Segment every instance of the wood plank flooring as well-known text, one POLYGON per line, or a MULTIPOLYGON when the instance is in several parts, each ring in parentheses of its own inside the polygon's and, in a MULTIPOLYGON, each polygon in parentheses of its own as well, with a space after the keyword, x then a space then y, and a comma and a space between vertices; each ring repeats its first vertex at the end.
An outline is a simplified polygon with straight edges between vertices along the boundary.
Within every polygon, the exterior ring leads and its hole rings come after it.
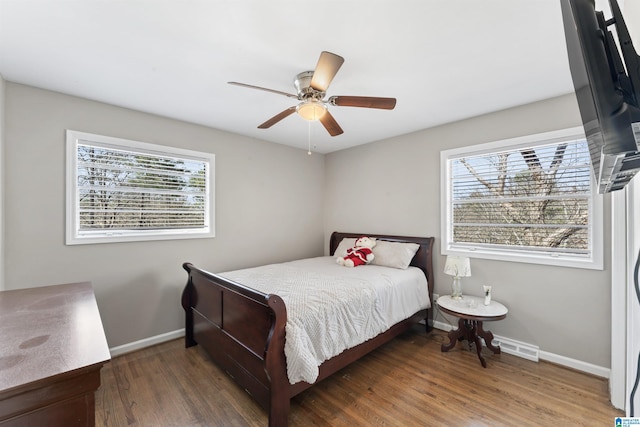
MULTIPOLYGON (((420 328, 403 335, 292 399, 289 426, 471 426, 475 427, 524 426, 612 426, 616 416, 624 416, 608 402, 608 380, 544 362, 536 363, 506 354, 496 355, 485 349, 488 368, 482 369, 474 351, 470 352, 466 343, 460 343, 448 353, 441 353, 440 344, 447 340, 446 333, 436 330, 428 335, 420 328)), ((175 340, 115 358, 102 369, 102 384, 96 395, 96 426, 172 427, 207 426, 267 426, 267 414, 254 401, 208 358, 198 346, 185 349, 182 340, 175 340)))

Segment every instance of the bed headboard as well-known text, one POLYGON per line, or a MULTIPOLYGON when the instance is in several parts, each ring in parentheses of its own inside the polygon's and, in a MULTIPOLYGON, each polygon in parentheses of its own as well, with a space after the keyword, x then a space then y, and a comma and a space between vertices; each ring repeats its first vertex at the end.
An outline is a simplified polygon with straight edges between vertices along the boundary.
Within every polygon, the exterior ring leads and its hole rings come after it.
POLYGON ((433 294, 435 281, 433 267, 433 246, 435 238, 431 237, 396 236, 365 233, 332 232, 329 244, 330 255, 334 255, 336 248, 343 238, 357 238, 363 236, 375 237, 376 239, 397 242, 416 243, 420 246, 410 264, 421 269, 424 273, 428 281, 429 295, 433 307, 433 294))

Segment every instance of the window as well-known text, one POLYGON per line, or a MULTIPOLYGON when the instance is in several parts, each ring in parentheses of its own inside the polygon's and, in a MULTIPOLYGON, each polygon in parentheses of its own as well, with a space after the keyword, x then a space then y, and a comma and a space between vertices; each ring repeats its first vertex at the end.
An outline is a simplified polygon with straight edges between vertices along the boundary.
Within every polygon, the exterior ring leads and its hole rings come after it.
POLYGON ((588 148, 582 127, 536 135, 441 152, 442 219, 442 254, 454 254, 472 257, 586 268, 602 269, 602 197, 595 193, 588 148))
POLYGON ((213 181, 214 155, 210 154, 67 130, 67 211, 66 244, 75 244, 214 237, 213 202, 213 181))

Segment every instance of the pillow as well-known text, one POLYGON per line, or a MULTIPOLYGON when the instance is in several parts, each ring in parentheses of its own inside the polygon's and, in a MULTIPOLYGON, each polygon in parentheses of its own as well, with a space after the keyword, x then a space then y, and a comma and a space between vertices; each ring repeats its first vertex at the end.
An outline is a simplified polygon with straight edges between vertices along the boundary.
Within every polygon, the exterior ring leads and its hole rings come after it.
POLYGON ((373 249, 374 258, 371 264, 374 265, 384 266, 401 269, 407 269, 411 261, 419 248, 419 244, 413 243, 389 242, 391 241, 378 240, 376 245, 373 249))
POLYGON ((345 255, 347 250, 347 249, 352 248, 355 244, 356 238, 343 238, 340 242, 335 251, 334 254, 335 257, 341 257, 345 255))

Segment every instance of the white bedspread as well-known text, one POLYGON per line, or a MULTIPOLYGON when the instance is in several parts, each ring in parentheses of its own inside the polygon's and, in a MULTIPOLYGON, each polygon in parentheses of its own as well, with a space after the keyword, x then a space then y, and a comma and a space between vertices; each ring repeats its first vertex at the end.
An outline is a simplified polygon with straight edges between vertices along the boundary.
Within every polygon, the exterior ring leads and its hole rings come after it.
POLYGON ((289 382, 294 384, 302 380, 312 384, 317 379, 319 365, 326 360, 385 331, 394 324, 409 317, 421 309, 430 307, 426 277, 419 269, 412 267, 406 270, 370 265, 348 268, 336 264, 334 258, 327 256, 222 273, 220 275, 266 293, 277 294, 284 300, 287 310, 285 349, 289 382))

